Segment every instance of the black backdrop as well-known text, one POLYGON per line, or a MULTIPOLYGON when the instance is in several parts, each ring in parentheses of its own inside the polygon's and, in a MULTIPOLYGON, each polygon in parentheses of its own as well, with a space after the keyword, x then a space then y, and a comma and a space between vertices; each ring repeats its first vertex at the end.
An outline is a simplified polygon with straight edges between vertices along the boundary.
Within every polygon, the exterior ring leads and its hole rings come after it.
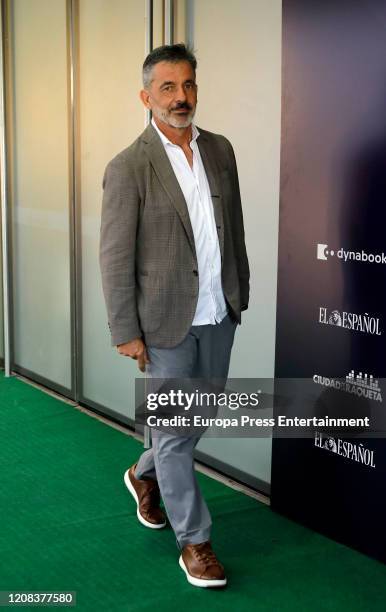
MULTIPOLYGON (((285 438, 274 435, 272 463, 272 508, 308 526, 386 562, 386 441, 381 430, 386 397, 382 396, 383 379, 386 373, 386 0, 283 0, 283 78, 281 178, 276 354, 276 378, 308 379, 306 398, 297 392, 286 409, 289 414, 344 416, 368 416, 377 433, 370 437, 362 429, 345 432, 317 429, 309 437, 285 438), (343 385, 350 385, 338 390, 331 382, 339 380, 343 385), (347 440, 353 445, 348 457, 344 449, 347 440), (358 316, 353 329, 351 324, 353 314, 358 316), (314 375, 325 383, 312 383, 314 375)), ((283 413, 283 408, 276 407, 276 416, 283 413)))

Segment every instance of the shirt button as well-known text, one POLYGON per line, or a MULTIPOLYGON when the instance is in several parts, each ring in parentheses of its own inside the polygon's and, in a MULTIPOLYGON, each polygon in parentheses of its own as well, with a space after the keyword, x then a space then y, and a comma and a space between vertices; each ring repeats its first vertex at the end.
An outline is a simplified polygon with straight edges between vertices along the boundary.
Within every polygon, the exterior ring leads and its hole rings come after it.
POLYGON ((198 276, 198 271, 197 270, 193 270, 193 274, 196 276, 198 276))

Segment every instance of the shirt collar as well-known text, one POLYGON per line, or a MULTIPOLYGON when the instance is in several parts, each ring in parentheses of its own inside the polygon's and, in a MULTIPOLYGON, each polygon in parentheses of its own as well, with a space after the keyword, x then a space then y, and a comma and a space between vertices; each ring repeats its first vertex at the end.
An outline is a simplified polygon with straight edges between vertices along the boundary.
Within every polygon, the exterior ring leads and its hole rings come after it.
MULTIPOLYGON (((170 144, 169 145, 175 146, 166 136, 158 127, 154 119, 155 118, 151 118, 151 123, 156 130, 160 137, 164 145, 170 144)), ((200 133, 196 126, 192 122, 192 138, 190 142, 191 143, 197 140, 198 137, 200 133)))

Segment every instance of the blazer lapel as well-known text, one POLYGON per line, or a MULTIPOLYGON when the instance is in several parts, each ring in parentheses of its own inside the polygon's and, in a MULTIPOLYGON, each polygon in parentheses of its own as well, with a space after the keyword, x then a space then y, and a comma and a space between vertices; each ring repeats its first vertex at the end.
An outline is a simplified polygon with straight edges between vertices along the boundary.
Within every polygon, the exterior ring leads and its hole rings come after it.
MULTIPOLYGON (((156 131, 150 123, 145 130, 142 137, 147 144, 146 150, 151 163, 160 181, 168 195, 179 216, 184 227, 195 258, 197 259, 195 247, 194 236, 187 206, 184 196, 163 145, 156 131)), ((206 173, 210 189, 220 249, 222 259, 224 255, 224 223, 220 189, 220 180, 214 155, 210 149, 210 142, 205 134, 199 130, 200 134, 197 139, 197 143, 206 173)))
POLYGON ((221 186, 214 154, 210 150, 210 143, 206 135, 200 132, 198 127, 200 134, 197 139, 197 143, 205 169, 210 189, 212 200, 216 227, 219 241, 220 251, 222 258, 224 254, 224 223, 220 189, 221 186))
POLYGON ((143 138, 147 144, 147 153, 151 163, 161 183, 168 195, 171 202, 175 208, 179 216, 187 234, 193 253, 196 259, 196 254, 193 230, 191 225, 190 218, 187 206, 183 193, 181 189, 163 145, 158 135, 151 124, 146 129, 144 133, 143 138))

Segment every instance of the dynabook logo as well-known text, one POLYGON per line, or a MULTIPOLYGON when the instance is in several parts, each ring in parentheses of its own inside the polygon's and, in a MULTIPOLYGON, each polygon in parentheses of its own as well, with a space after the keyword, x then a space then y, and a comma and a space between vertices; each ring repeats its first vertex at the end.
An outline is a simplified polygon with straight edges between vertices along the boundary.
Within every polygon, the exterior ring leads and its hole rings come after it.
POLYGON ((361 443, 358 445, 351 442, 330 436, 317 431, 315 433, 314 445, 319 448, 329 451, 337 455, 362 464, 368 467, 375 468, 374 457, 374 450, 370 450, 361 443))
POLYGON ((359 372, 356 376, 354 370, 350 370, 352 371, 343 379, 332 378, 315 374, 312 381, 316 384, 342 391, 350 393, 359 397, 363 397, 370 400, 382 402, 382 396, 379 381, 372 376, 365 373, 359 372))
POLYGON ((358 261, 367 263, 386 264, 386 256, 384 252, 376 254, 371 253, 367 253, 363 251, 347 251, 341 247, 337 252, 331 249, 329 250, 327 244, 317 243, 317 259, 322 260, 326 260, 330 257, 336 257, 340 260, 344 262, 351 261, 358 261))
POLYGON ((326 307, 319 307, 319 315, 318 322, 322 324, 338 326, 347 329, 380 336, 381 334, 379 319, 371 316, 367 313, 360 315, 343 311, 332 310, 329 314, 326 307))

